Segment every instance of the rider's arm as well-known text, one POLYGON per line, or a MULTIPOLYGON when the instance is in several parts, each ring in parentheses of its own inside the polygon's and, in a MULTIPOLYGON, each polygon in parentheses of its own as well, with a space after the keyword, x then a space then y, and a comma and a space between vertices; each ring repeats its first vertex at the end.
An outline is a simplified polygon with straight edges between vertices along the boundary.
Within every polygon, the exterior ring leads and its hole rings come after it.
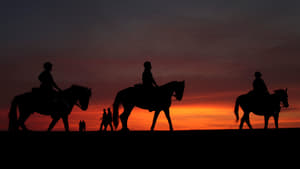
MULTIPOLYGON (((154 87, 158 87, 158 86, 153 77, 152 78, 152 83, 156 86, 154 87)), ((152 76, 152 75, 151 74, 151 76, 152 76)))
POLYGON ((59 91, 62 91, 56 84, 53 80, 53 84, 54 88, 55 88, 59 91))
POLYGON ((59 91, 62 91, 57 85, 54 81, 52 75, 51 78, 51 82, 54 88, 55 88, 59 91))

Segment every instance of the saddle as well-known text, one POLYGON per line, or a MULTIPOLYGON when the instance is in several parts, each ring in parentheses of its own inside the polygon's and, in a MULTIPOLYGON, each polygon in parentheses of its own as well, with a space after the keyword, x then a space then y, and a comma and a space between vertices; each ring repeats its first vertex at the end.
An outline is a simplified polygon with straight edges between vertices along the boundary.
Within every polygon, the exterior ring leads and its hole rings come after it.
POLYGON ((35 101, 37 105, 37 111, 43 112, 45 114, 53 115, 57 115, 61 113, 66 113, 71 109, 71 105, 69 105, 67 101, 63 98, 61 93, 54 91, 46 91, 40 88, 32 88, 32 96, 35 101))
POLYGON ((44 90, 40 88, 32 88, 32 93, 34 98, 40 105, 45 106, 52 106, 58 103, 59 102, 61 102, 62 98, 61 98, 59 93, 55 91, 52 91, 44 90))
POLYGON ((153 87, 149 87, 142 84, 135 84, 134 87, 139 93, 140 94, 142 94, 148 97, 155 97, 156 93, 157 95, 158 89, 159 88, 153 87))
POLYGON ((256 107, 256 109, 262 110, 270 105, 271 97, 271 95, 267 94, 259 94, 252 91, 251 90, 248 94, 249 100, 251 104, 255 107, 256 107))
POLYGON ((145 86, 142 84, 137 84, 135 85, 134 86, 135 90, 137 95, 139 99, 139 104, 142 105, 144 106, 142 107, 149 109, 149 111, 153 111, 158 103, 158 99, 159 88, 153 87, 149 87, 145 86))

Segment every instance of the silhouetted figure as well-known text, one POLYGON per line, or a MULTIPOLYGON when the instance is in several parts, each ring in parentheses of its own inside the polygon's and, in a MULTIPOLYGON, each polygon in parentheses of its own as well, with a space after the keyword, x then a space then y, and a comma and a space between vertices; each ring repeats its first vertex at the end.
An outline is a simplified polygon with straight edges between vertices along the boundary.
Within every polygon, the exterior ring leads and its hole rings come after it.
POLYGON ((112 113, 110 108, 108 108, 108 112, 106 117, 106 121, 105 132, 108 125, 109 125, 111 129, 111 131, 113 131, 112 120, 112 113))
POLYGON ((275 124, 276 128, 278 128, 278 121, 279 113, 281 109, 281 103, 282 101, 284 107, 288 107, 289 106, 288 102, 288 98, 287 89, 285 90, 281 89, 277 90, 275 90, 275 93, 270 95, 268 91, 268 89, 263 79, 261 78, 262 74, 259 72, 255 72, 255 79, 253 82, 253 90, 246 94, 240 96, 236 99, 235 110, 234 110, 236 117, 237 121, 239 120, 239 116, 238 112, 239 106, 241 107, 244 112, 244 114, 241 120, 240 127, 241 130, 245 121, 248 125, 251 130, 252 127, 250 123, 249 114, 252 112, 257 115, 263 115, 265 119, 265 129, 268 128, 268 121, 270 116, 274 116, 275 124))
MULTIPOLYGON (((149 110, 150 112, 154 110, 154 105, 153 101, 151 97, 151 93, 152 94, 156 92, 157 92, 156 89, 158 86, 153 77, 151 72, 152 66, 151 67, 151 62, 148 61, 144 62, 144 71, 142 77, 142 86, 144 90, 143 89, 143 93, 148 99, 147 103, 148 102, 151 105, 149 110)), ((136 85, 137 87, 139 86, 137 85, 136 85)))
POLYGON ((259 72, 255 72, 254 74, 255 78, 253 82, 253 90, 251 90, 248 94, 249 100, 250 98, 256 107, 263 107, 265 103, 265 101, 269 99, 270 94, 269 93, 266 85, 263 79, 261 78, 262 74, 259 72))
POLYGON ((144 70, 142 78, 143 83, 144 87, 150 88, 154 87, 158 87, 158 86, 153 77, 151 72, 152 66, 151 67, 151 62, 147 61, 144 64, 144 70))
POLYGON ((45 64, 44 62, 44 71, 39 75, 38 79, 39 79, 41 83, 40 87, 43 91, 44 92, 50 93, 56 90, 53 89, 57 89, 58 91, 62 91, 57 85, 54 80, 51 73, 52 69, 52 64, 50 62, 46 62, 45 64))
POLYGON ((255 89, 262 93, 258 94, 254 94, 254 91, 250 92, 247 94, 242 95, 237 98, 236 101, 234 112, 236 116, 236 119, 238 122, 239 118, 239 106, 241 107, 244 112, 244 114, 242 118, 241 117, 240 128, 241 130, 243 127, 244 122, 246 122, 250 129, 252 129, 250 122, 249 116, 252 111, 255 115, 260 115, 264 116, 265 122, 265 127, 263 128, 267 129, 268 127, 268 121, 271 116, 275 117, 274 118, 275 123, 275 127, 278 128, 278 123, 279 113, 281 110, 281 103, 283 103, 283 107, 289 107, 287 89, 283 90, 284 89, 275 90, 274 94, 268 95, 267 89, 261 78, 259 74, 256 80, 258 80, 254 82, 255 89))
POLYGON ((23 130, 27 130, 26 125, 25 127, 25 122, 30 115, 36 112, 40 114, 47 115, 52 117, 52 121, 49 126, 48 131, 49 131, 54 127, 58 120, 62 118, 64 125, 66 131, 70 130, 69 129, 68 117, 72 110, 74 105, 76 105, 83 110, 87 110, 89 102, 91 95, 91 89, 82 86, 72 85, 71 87, 61 92, 61 99, 57 100, 56 102, 52 103, 50 107, 43 105, 38 96, 32 92, 30 92, 15 96, 11 104, 9 115, 9 131, 16 131, 21 126, 23 130), (19 108, 19 118, 17 115, 17 108, 19 108))
POLYGON ((81 132, 85 132, 86 130, 86 124, 84 120, 81 121, 80 119, 79 126, 79 131, 81 132))
POLYGON ((174 95, 178 101, 182 99, 185 86, 185 81, 177 82, 179 81, 173 81, 157 88, 155 92, 149 93, 145 96, 145 87, 140 87, 144 85, 135 85, 135 87, 130 87, 120 91, 117 94, 113 106, 113 122, 116 129, 118 127, 119 119, 119 112, 118 110, 121 103, 125 111, 120 115, 120 119, 122 123, 122 130, 127 131, 128 129, 127 124, 128 118, 132 110, 135 106, 139 107, 143 109, 151 110, 155 110, 155 112, 152 123, 151 130, 153 130, 158 116, 161 111, 164 111, 168 121, 170 130, 171 132, 173 129, 171 121, 169 109, 171 105, 172 97, 174 95))
POLYGON ((107 126, 109 125, 111 129, 111 131, 113 131, 112 120, 112 113, 110 109, 111 108, 108 108, 108 112, 106 114, 106 109, 103 109, 103 115, 101 119, 102 119, 102 121, 100 127, 100 131, 101 131, 103 130, 103 126, 104 127, 104 131, 107 131, 107 126))
POLYGON ((102 119, 101 117, 100 120, 102 120, 102 121, 100 125, 100 131, 102 131, 103 127, 104 125, 105 127, 106 121, 106 115, 107 117, 106 109, 103 109, 102 119))
POLYGON ((263 79, 261 78, 262 74, 259 72, 255 72, 255 80, 253 82, 253 91, 255 95, 264 96, 269 95, 269 92, 265 83, 263 79))
MULTIPOLYGON (((52 69, 52 65, 50 62, 46 62, 45 64, 44 62, 44 71, 40 74, 38 78, 40 81, 41 82, 39 90, 33 89, 34 94, 35 94, 39 97, 40 97, 41 104, 45 104, 43 105, 46 106, 51 107, 52 106, 48 104, 53 104, 53 102, 58 102, 58 100, 62 98, 59 97, 59 93, 56 91, 62 91, 55 83, 51 73, 52 69), (39 92, 34 92, 37 91, 39 92)), ((60 100, 61 102, 63 101, 61 100, 60 100)))

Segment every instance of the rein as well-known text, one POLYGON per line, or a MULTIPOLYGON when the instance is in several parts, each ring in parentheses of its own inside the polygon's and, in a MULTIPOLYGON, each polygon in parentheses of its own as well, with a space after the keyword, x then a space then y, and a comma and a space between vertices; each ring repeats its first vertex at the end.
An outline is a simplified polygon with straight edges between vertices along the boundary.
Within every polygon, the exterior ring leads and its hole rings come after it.
POLYGON ((74 104, 79 107, 80 109, 81 107, 81 105, 77 103, 74 104))

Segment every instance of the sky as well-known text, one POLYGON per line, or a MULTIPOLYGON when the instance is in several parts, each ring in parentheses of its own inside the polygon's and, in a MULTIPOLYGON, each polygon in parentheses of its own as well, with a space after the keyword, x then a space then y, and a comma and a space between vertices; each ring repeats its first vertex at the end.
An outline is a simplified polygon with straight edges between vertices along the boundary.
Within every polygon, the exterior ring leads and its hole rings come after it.
MULTIPOLYGON (((133 0, 127 1, 91 0, 87 1, 71 0, 5 0, 0 2, 0 74, 2 78, 0 92, 0 130, 7 130, 8 122, 8 112, 12 99, 16 95, 31 91, 31 88, 39 86, 38 76, 43 70, 43 62, 50 61, 53 65, 53 77, 60 88, 65 89, 74 84, 85 86, 92 88, 92 96, 88 111, 83 111, 78 108, 74 108, 70 116, 70 130, 77 131, 79 120, 85 120, 87 124, 87 130, 99 130, 102 110, 111 106, 118 91, 141 82, 144 62, 151 61, 153 75, 159 86, 172 81, 178 81, 185 80, 186 84, 183 100, 179 102, 174 99, 171 108, 171 117, 175 130, 214 129, 237 129, 238 125, 235 121, 233 110, 236 97, 251 90, 255 71, 260 71, 270 91, 281 88, 288 88, 289 100, 290 107, 281 111, 279 119, 279 127, 300 127, 300 81, 299 77, 300 69, 300 2, 296 0, 283 1, 279 0, 205 0, 201 1, 195 0, 133 0)), ((154 113, 136 107, 129 118, 128 127, 133 130, 149 130, 154 113)), ((25 122, 29 129, 41 131, 46 130, 51 121, 51 117, 34 114, 25 122)), ((165 116, 161 113, 156 124, 156 130, 168 130, 168 125, 165 116)), ((254 128, 263 128, 263 117, 251 115, 250 119, 254 128)), ((60 120, 53 130, 63 130, 63 124, 60 120)), ((275 127, 271 117, 269 127, 275 127)))

